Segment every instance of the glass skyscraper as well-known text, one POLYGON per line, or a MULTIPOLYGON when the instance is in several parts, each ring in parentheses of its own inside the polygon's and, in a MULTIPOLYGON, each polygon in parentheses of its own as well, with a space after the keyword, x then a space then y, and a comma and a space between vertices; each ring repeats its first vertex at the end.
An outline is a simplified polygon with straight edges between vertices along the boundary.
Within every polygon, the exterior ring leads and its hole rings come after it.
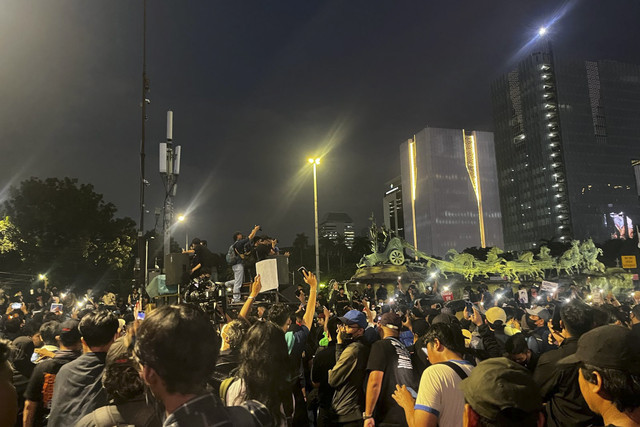
POLYGON ((635 223, 640 220, 640 208, 632 163, 640 154, 640 66, 612 61, 557 61, 548 45, 527 57, 511 72, 496 80, 491 87, 495 134, 495 145, 505 246, 506 250, 523 250, 535 247, 541 239, 556 239, 560 241, 591 238, 598 242, 613 238, 633 238, 635 223))
POLYGON ((468 247, 503 246, 501 220, 494 150, 493 136, 492 132, 470 131, 428 127, 415 134, 414 138, 400 145, 403 213, 404 217, 405 240, 413 245, 416 241, 418 250, 438 256, 444 256, 449 249, 460 251, 468 247))

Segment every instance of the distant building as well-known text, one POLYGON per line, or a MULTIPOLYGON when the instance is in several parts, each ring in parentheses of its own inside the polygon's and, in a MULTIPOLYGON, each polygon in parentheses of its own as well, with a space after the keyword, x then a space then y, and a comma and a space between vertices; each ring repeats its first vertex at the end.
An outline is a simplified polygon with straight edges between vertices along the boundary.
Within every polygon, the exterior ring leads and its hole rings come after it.
POLYGON ((344 236, 345 245, 352 250, 355 236, 353 220, 345 213, 336 213, 332 212, 327 214, 319 224, 319 235, 328 238, 333 241, 337 240, 339 235, 344 236))
POLYGON ((495 147, 506 250, 522 250, 535 247, 541 239, 556 239, 562 241, 591 238, 599 242, 612 238, 632 238, 634 231, 632 226, 640 220, 640 209, 632 162, 640 153, 640 66, 612 61, 587 61, 555 62, 550 45, 544 45, 519 63, 516 69, 496 80, 491 86, 495 134, 495 147))
POLYGON ((401 177, 398 177, 393 180, 386 183, 385 193, 383 199, 383 210, 384 224, 387 229, 391 231, 397 236, 401 238, 405 238, 404 227, 402 189, 401 177))
POLYGON ((427 127, 420 131, 412 139, 400 145, 405 239, 412 244, 417 240, 417 248, 424 253, 442 256, 450 249, 461 251, 468 247, 503 246, 502 229, 492 132, 458 130, 427 127))

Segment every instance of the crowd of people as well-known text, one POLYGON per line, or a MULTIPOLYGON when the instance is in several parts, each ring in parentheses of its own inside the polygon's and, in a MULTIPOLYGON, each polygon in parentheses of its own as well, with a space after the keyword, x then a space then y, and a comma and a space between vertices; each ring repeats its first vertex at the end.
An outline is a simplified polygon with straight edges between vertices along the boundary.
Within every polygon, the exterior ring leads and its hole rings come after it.
POLYGON ((336 282, 328 293, 319 292, 315 275, 304 271, 305 286, 298 286, 296 304, 263 302, 260 276, 255 277, 239 312, 228 311, 225 322, 212 322, 210 316, 194 305, 142 306, 143 296, 136 291, 124 299, 108 294, 99 300, 38 290, 28 304, 20 293, 3 299, 0 350, 0 426, 203 426, 224 425, 257 426, 493 426, 640 425, 640 294, 622 304, 610 293, 594 303, 590 290, 573 286, 548 292, 535 288, 500 286, 492 294, 486 286, 464 288, 463 299, 445 302, 436 282, 422 288, 414 283, 407 286, 399 279, 396 287, 366 285, 350 292, 336 282), (55 310, 40 309, 51 303, 55 310))

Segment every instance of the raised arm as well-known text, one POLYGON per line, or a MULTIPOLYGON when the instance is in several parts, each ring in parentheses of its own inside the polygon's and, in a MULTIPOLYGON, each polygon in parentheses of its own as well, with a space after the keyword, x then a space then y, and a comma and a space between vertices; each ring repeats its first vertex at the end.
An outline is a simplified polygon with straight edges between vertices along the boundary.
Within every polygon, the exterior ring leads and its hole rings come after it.
POLYGON ((248 237, 251 241, 254 238, 257 232, 260 228, 260 226, 259 225, 255 225, 248 237))
POLYGON ((261 282, 260 275, 256 275, 256 276, 251 286, 250 294, 247 298, 238 316, 246 319, 246 318, 250 311, 252 306, 253 302, 259 293, 261 289, 261 282))
POLYGON ((316 275, 310 272, 306 273, 303 270, 304 278, 305 282, 310 286, 309 296, 305 313, 304 318, 305 323, 309 329, 311 327, 314 315, 317 296, 317 287, 318 285, 316 275))

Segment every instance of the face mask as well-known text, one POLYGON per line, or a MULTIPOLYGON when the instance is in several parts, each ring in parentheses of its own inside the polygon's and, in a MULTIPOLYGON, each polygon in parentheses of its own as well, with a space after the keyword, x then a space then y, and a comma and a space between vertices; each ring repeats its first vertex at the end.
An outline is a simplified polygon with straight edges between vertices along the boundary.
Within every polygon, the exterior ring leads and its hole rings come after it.
POLYGON ((537 328, 536 322, 531 319, 527 316, 526 320, 527 326, 530 328, 528 329, 532 329, 532 330, 537 328))
POLYGON ((344 332, 340 332, 340 336, 343 343, 344 344, 349 344, 357 340, 353 336, 353 334, 349 333, 342 331, 344 332))

